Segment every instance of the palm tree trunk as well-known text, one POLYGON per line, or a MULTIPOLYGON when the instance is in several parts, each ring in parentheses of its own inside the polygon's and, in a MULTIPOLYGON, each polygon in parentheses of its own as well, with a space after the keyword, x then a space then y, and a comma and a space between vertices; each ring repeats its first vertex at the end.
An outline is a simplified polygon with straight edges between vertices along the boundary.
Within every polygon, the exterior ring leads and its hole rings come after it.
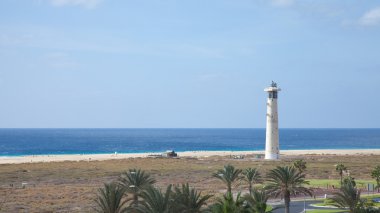
POLYGON ((288 192, 286 192, 284 197, 285 207, 285 213, 290 213, 289 207, 290 205, 290 193, 288 192))
POLYGON ((231 184, 227 184, 227 188, 228 186, 227 192, 232 194, 231 184))
POLYGON ((135 193, 133 195, 133 202, 136 207, 138 206, 138 195, 139 194, 135 193))
POLYGON ((252 194, 252 183, 250 181, 249 186, 249 192, 251 196, 252 194))
POLYGON ((350 208, 350 212, 349 210, 350 213, 355 213, 355 208, 350 208))

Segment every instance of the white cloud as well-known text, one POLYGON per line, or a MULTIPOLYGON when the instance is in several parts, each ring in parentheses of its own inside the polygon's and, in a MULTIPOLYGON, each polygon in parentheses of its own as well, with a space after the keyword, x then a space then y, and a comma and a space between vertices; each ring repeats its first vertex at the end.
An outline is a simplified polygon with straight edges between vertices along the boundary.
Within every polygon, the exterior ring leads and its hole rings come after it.
POLYGON ((371 26, 380 24, 380 7, 376 8, 375 8, 367 12, 360 18, 359 23, 360 24, 366 26, 371 26))
MULTIPOLYGON (((3 46, 8 47, 37 48, 52 51, 66 52, 87 51, 101 53, 113 53, 142 55, 153 56, 199 58, 205 58, 222 59, 227 57, 227 54, 250 54, 248 49, 241 50, 235 44, 228 47, 217 42, 213 44, 195 44, 191 42, 155 42, 149 42, 120 37, 114 35, 107 32, 94 31, 83 33, 78 33, 74 34, 54 28, 48 27, 43 27, 31 25, 21 26, 6 27, 0 26, 0 51, 3 46), (98 37, 88 37, 88 33, 100 35, 98 37)), ((67 61, 63 55, 57 54, 53 54, 52 58, 56 61, 59 57, 66 65, 72 63, 67 61)), ((247 48, 245 43, 243 47, 247 48)))
POLYGON ((285 7, 290 6, 294 4, 295 0, 271 0, 272 5, 280 7, 285 7))
POLYGON ((88 9, 92 9, 96 7, 102 0, 49 0, 49 1, 52 5, 57 7, 68 6, 79 6, 88 9))

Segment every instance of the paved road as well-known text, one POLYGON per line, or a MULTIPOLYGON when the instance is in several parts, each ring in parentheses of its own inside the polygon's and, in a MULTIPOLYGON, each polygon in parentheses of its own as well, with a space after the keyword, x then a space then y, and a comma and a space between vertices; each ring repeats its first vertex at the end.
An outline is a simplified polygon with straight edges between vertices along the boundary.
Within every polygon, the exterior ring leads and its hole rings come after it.
MULTIPOLYGON (((309 210, 315 209, 336 210, 336 208, 328 208, 314 207, 309 205, 312 204, 319 203, 322 201, 317 201, 311 200, 313 201, 306 201, 304 204, 304 201, 291 201, 290 208, 290 212, 293 213, 303 213, 304 211, 304 207, 306 207, 306 213, 308 209, 309 210)), ((284 208, 283 204, 276 203, 272 204, 275 205, 279 207, 279 208, 273 211, 273 213, 284 213, 284 208)))

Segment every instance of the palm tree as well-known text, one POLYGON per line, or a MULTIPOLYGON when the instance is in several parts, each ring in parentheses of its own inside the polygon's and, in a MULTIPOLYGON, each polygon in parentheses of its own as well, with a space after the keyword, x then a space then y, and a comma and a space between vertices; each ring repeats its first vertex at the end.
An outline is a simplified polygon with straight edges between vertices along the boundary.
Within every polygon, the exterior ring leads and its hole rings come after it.
POLYGON ((378 165, 378 167, 377 165, 371 173, 371 177, 374 178, 375 178, 377 184, 376 187, 379 193, 380 185, 380 165, 378 165))
POLYGON ((237 194, 236 200, 234 200, 232 193, 228 192, 222 197, 224 198, 217 198, 216 203, 215 203, 209 207, 212 213, 249 213, 249 210, 247 205, 245 205, 245 201, 243 197, 241 197, 241 193, 237 194))
POLYGON ((356 187, 356 183, 355 178, 351 177, 352 176, 348 176, 344 178, 343 181, 343 185, 349 183, 350 183, 354 186, 352 187, 356 187))
POLYGON ((346 171, 347 171, 347 167, 345 167, 342 163, 338 163, 340 164, 335 165, 335 168, 338 173, 339 173, 340 177, 340 182, 342 186, 343 180, 343 172, 346 171))
POLYGON ((123 206, 125 205, 127 201, 122 199, 124 198, 125 192, 125 188, 120 186, 116 183, 110 183, 108 184, 104 184, 104 187, 98 189, 98 193, 97 197, 95 201, 97 205, 95 209, 96 212, 103 213, 121 213, 126 212, 127 209, 123 206))
POLYGON ((249 193, 252 194, 252 190, 253 184, 258 183, 260 182, 261 176, 257 169, 255 168, 248 168, 243 171, 244 179, 249 185, 249 193))
POLYGON ((224 182, 227 186, 227 193, 232 193, 232 184, 236 181, 242 178, 239 176, 242 172, 242 170, 240 169, 235 169, 235 167, 231 165, 225 165, 223 169, 218 170, 217 172, 213 174, 213 177, 217 178, 224 182))
POLYGON ((138 170, 134 169, 130 169, 130 170, 123 173, 122 173, 120 178, 119 179, 119 183, 124 187, 127 192, 131 193, 133 197, 132 199, 133 201, 131 205, 138 205, 139 199, 139 198, 144 190, 148 188, 156 182, 154 178, 150 177, 150 175, 139 169, 138 170))
POLYGON ((334 197, 330 198, 335 203, 331 204, 339 208, 349 208, 350 212, 351 213, 357 212, 359 207, 361 207, 360 190, 359 190, 352 184, 353 183, 348 181, 348 182, 343 184, 341 187, 339 192, 337 192, 333 193, 334 197))
POLYGON ((258 190, 254 190, 249 196, 248 194, 243 198, 246 200, 247 204, 252 212, 257 213, 265 213, 267 208, 267 200, 269 199, 269 195, 265 189, 263 189, 259 191, 258 190))
POLYGON ((302 159, 298 159, 300 160, 296 160, 293 162, 293 166, 298 169, 299 172, 304 172, 306 169, 306 162, 302 159))
POLYGON ((285 204, 285 213, 289 213, 290 196, 299 193, 312 196, 312 191, 304 187, 305 184, 309 184, 309 182, 305 180, 305 174, 298 171, 293 167, 286 166, 284 167, 278 166, 274 169, 270 170, 267 176, 268 178, 268 184, 266 188, 269 193, 273 193, 274 196, 277 197, 280 195, 284 200, 285 204))
POLYGON ((201 208, 206 204, 207 200, 213 196, 211 195, 207 195, 201 196, 201 193, 192 188, 190 188, 188 183, 186 184, 182 184, 181 188, 177 186, 175 187, 173 196, 175 204, 175 212, 188 213, 200 213, 207 212, 206 210, 201 208))
POLYGON ((144 191, 143 191, 141 195, 143 199, 143 202, 138 206, 134 206, 133 209, 134 209, 138 212, 143 213, 170 213, 174 212, 172 210, 173 204, 171 199, 172 193, 171 189, 172 185, 169 185, 167 188, 165 193, 162 193, 161 190, 157 189, 152 186, 151 186, 144 191))

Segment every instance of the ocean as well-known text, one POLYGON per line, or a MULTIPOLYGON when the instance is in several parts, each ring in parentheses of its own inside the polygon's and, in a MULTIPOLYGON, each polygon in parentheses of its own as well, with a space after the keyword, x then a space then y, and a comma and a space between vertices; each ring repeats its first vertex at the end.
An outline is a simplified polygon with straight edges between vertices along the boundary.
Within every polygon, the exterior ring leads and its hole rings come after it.
MULTIPOLYGON (((34 155, 57 154, 70 154, 123 153, 162 152, 166 150, 185 151, 219 151, 230 150, 234 151, 257 150, 264 150, 265 146, 265 129, 0 129, 0 156, 34 155)), ((280 150, 321 149, 380 149, 380 129, 280 129, 280 150)))

